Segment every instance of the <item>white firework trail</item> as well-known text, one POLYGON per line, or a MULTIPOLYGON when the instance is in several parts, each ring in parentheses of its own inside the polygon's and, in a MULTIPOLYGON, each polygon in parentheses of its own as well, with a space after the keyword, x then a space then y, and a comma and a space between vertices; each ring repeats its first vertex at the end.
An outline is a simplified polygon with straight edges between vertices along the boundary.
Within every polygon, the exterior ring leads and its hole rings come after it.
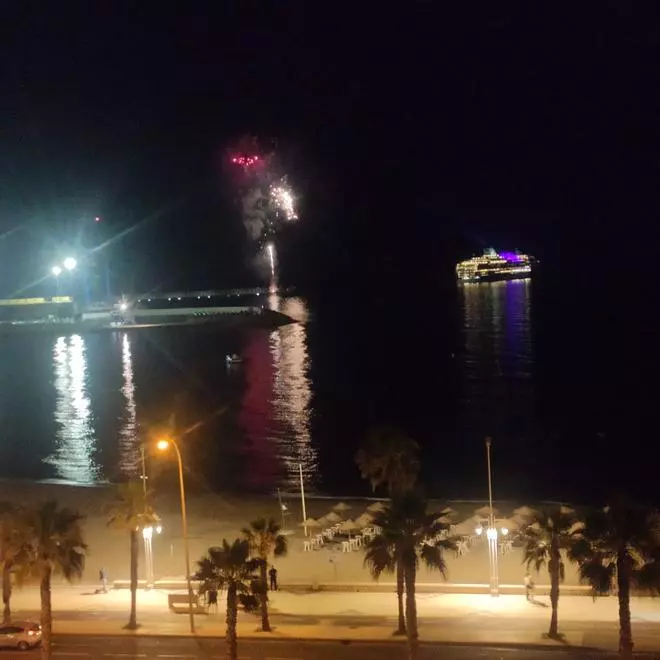
POLYGON ((275 278, 275 248, 273 243, 267 243, 266 249, 268 254, 271 273, 271 277, 274 282, 275 278))

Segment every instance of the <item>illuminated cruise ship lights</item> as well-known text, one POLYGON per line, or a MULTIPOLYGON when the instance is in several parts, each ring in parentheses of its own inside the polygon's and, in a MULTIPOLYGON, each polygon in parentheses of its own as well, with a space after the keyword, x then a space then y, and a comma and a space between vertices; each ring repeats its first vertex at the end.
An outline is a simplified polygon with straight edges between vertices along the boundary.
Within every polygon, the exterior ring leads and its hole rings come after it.
POLYGON ((458 263, 456 267, 457 278, 461 281, 467 282, 494 281, 527 277, 531 276, 535 259, 529 255, 517 252, 496 252, 491 247, 481 256, 475 257, 458 263))

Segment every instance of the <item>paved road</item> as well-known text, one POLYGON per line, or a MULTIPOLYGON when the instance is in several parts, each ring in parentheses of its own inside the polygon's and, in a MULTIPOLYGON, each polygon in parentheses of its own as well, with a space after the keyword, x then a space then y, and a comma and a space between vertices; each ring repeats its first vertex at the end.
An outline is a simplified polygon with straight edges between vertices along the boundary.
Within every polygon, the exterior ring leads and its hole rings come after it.
MULTIPOLYGON (((223 640, 168 637, 127 637, 57 636, 54 648, 54 658, 70 660, 116 660, 134 658, 150 660, 226 660, 223 640)), ((263 641, 239 640, 239 660, 405 660, 407 656, 405 645, 393 642, 376 644, 370 643, 263 641)), ((419 660, 580 660, 615 659, 616 654, 565 651, 560 649, 542 650, 508 649, 467 646, 428 645, 422 644, 419 660)), ((23 653, 5 651, 0 653, 0 660, 33 660, 39 656, 37 651, 23 653)), ((653 656, 640 656, 648 659, 653 656)))

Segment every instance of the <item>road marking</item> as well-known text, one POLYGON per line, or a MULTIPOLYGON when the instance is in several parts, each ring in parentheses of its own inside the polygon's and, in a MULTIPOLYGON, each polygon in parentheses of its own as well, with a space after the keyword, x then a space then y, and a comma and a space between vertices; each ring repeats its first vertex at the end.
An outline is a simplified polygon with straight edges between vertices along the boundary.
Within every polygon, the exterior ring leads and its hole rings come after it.
POLYGON ((193 660, 197 660, 199 656, 195 655, 191 655, 169 654, 160 654, 155 657, 160 658, 181 659, 188 660, 192 659, 193 660))
POLYGON ((92 658, 92 655, 90 653, 74 652, 69 651, 65 652, 53 651, 53 655, 68 657, 73 657, 71 656, 79 657, 92 658))
POLYGON ((147 655, 143 653, 106 653, 102 655, 105 657, 125 657, 132 658, 143 657, 147 657, 147 655))

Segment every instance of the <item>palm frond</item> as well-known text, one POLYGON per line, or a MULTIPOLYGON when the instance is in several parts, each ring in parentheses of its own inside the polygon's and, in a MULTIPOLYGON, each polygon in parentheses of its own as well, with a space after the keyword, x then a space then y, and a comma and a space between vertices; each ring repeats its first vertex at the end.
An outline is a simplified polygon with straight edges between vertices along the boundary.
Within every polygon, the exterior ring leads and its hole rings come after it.
POLYGON ((395 429, 387 428, 381 428, 371 432, 367 437, 363 448, 356 453, 355 460, 363 479, 369 480, 374 490, 380 486, 385 485, 391 494, 405 491, 414 485, 420 468, 418 456, 419 447, 416 442, 395 429))
POLYGON ((364 565, 367 566, 373 578, 378 579, 383 572, 392 573, 396 570, 396 556, 397 550, 396 545, 391 544, 383 535, 377 535, 370 541, 366 545, 364 565))
POLYGON ((274 556, 278 557, 285 556, 288 552, 288 541, 286 537, 278 533, 276 537, 274 550, 273 551, 274 556))
POLYGON ((615 568, 614 564, 605 564, 597 558, 579 565, 579 573, 581 581, 590 585, 596 595, 603 595, 607 594, 611 591, 615 572, 615 568))
POLYGON ((660 558, 657 558, 657 552, 655 557, 646 563, 639 569, 633 573, 633 581, 639 589, 649 592, 654 595, 660 594, 660 558))
POLYGON ((428 545, 422 545, 419 552, 422 563, 430 570, 435 570, 441 573, 441 574, 445 580, 447 577, 447 570, 446 563, 444 559, 442 551, 438 546, 428 545))
POLYGON ((448 524, 438 520, 438 513, 426 513, 427 502, 417 494, 409 492, 403 496, 395 497, 390 505, 386 507, 374 517, 374 522, 382 531, 365 545, 365 563, 375 580, 384 572, 393 573, 399 561, 406 566, 417 566, 420 561, 435 570, 439 570, 446 578, 446 567, 443 557, 444 551, 456 549, 456 539, 443 537, 439 535, 449 528, 448 524))

